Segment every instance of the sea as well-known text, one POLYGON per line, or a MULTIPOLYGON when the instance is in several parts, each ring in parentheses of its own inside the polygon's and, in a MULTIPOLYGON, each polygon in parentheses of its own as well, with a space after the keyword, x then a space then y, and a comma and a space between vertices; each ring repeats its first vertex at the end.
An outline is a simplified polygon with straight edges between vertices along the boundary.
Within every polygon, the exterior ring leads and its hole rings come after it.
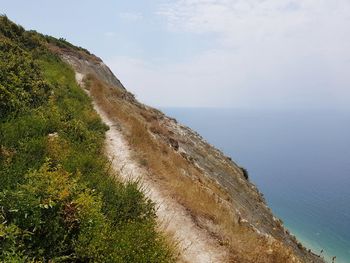
POLYGON ((340 263, 350 263, 350 112, 333 110, 263 110, 204 108, 162 108, 163 112, 196 131, 200 134, 211 144, 218 148, 248 170, 250 179, 264 195, 269 206, 273 211, 275 215, 283 220, 285 226, 306 246, 318 254, 323 250, 321 255, 330 263, 333 256, 337 256, 335 262, 340 263))

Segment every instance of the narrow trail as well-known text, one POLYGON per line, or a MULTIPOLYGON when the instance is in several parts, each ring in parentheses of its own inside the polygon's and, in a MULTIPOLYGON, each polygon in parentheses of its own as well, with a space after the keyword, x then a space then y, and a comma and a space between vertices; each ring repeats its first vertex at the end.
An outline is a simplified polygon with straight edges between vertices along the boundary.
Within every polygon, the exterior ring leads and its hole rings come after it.
MULTIPOLYGON (((150 179, 149 174, 146 169, 140 166, 132 156, 133 151, 122 133, 119 127, 118 123, 114 123, 100 107, 94 103, 94 107, 104 123, 111 127, 106 133, 105 150, 107 156, 112 163, 112 167, 120 176, 122 180, 140 180, 145 195, 153 201, 157 207, 157 215, 158 223, 165 232, 174 237, 180 251, 179 262, 210 263, 228 262, 228 254, 225 247, 219 245, 217 241, 204 229, 198 227, 185 207, 184 207, 164 192, 155 182, 150 179)), ((76 75, 77 82, 82 86, 83 75, 78 73, 76 75)))

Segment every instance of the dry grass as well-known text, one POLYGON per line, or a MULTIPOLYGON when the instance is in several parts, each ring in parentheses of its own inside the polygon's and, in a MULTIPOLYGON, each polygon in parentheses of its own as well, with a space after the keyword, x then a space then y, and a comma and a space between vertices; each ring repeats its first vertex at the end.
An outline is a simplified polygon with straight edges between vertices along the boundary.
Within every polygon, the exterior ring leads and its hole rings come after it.
POLYGON ((250 262, 298 262, 294 257, 290 248, 286 248, 282 243, 259 235, 249 227, 238 223, 237 217, 231 212, 233 208, 224 201, 229 199, 227 193, 209 179, 202 175, 200 171, 163 141, 155 139, 151 132, 165 136, 172 136, 166 128, 159 125, 157 112, 145 109, 134 103, 123 99, 123 91, 116 88, 111 88, 91 75, 85 80, 91 95, 95 101, 111 119, 121 124, 124 133, 133 149, 137 149, 137 159, 149 170, 153 180, 160 184, 174 198, 188 209, 198 225, 207 229, 223 245, 227 246, 230 252, 232 261, 241 263, 250 262))

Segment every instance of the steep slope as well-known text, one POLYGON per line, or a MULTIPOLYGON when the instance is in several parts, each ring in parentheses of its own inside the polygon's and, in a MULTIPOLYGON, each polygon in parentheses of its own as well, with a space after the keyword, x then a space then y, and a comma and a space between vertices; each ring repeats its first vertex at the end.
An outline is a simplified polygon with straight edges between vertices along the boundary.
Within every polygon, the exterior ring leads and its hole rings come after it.
POLYGON ((150 173, 133 158, 133 154, 119 127, 106 114, 99 106, 95 104, 95 108, 102 118, 102 119, 110 128, 106 135, 106 153, 112 163, 113 167, 118 173, 122 179, 126 181, 131 180, 139 181, 145 191, 146 196, 157 204, 157 217, 163 230, 171 234, 175 239, 181 252, 180 255, 181 260, 188 262, 226 262, 229 260, 225 249, 221 246, 217 244, 216 240, 211 237, 208 232, 204 231, 194 223, 189 212, 184 207, 174 200, 154 182, 150 178, 150 173))
MULTIPOLYGON (((74 70, 46 48, 49 40, 64 46, 70 46, 65 42, 52 39, 33 32, 29 32, 12 22, 4 16, 0 16, 0 262, 170 262, 174 262, 174 253, 163 235, 158 231, 154 204, 139 190, 137 184, 130 182, 122 183, 113 179, 119 174, 110 172, 109 162, 103 152, 106 127, 92 107, 91 100, 76 83, 74 70)), ((75 47, 76 52, 87 52, 75 47)))
MULTIPOLYGON (((160 200, 172 200, 177 207, 186 213, 186 220, 190 217, 191 223, 198 231, 198 235, 204 234, 210 245, 207 253, 219 254, 224 257, 214 259, 213 262, 324 262, 319 257, 304 248, 299 242, 284 229, 280 220, 274 217, 257 188, 245 177, 242 169, 229 158, 203 140, 201 136, 155 109, 146 106, 136 101, 133 95, 129 93, 101 60, 95 56, 69 48, 60 48, 52 44, 50 49, 59 54, 63 60, 72 66, 76 73, 78 80, 82 82, 94 101, 96 108, 105 121, 111 128, 110 132, 118 134, 117 136, 109 135, 108 138, 113 141, 106 141, 106 153, 112 158, 118 150, 118 144, 114 146, 116 137, 126 140, 130 151, 128 161, 138 162, 132 171, 140 176, 150 190, 149 196, 156 202, 160 200)), ((193 244, 186 248, 185 241, 186 237, 179 240, 182 258, 189 261, 198 262, 211 262, 209 258, 205 259, 191 256, 191 251, 186 257, 186 251, 190 251, 202 239, 196 236, 193 244)), ((118 164, 114 168, 122 170, 124 165, 118 164)), ((187 235, 188 240, 192 240, 193 231, 187 235)), ((175 230, 171 226, 168 231, 175 230)), ((181 232, 181 225, 177 231, 181 232)), ((160 206, 162 211, 162 202, 160 206)))

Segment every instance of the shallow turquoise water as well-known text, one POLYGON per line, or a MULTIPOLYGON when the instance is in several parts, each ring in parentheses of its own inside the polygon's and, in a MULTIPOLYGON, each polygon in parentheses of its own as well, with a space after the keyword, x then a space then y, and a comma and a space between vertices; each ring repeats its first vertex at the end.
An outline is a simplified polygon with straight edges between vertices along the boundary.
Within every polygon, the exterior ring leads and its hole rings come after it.
POLYGON ((241 165, 247 168, 251 179, 264 194, 269 205, 277 216, 282 219, 291 232, 317 253, 323 248, 326 259, 330 260, 330 256, 337 256, 336 263, 350 263, 350 112, 331 111, 286 111, 282 112, 274 111, 267 111, 263 112, 232 109, 210 109, 164 108, 164 112, 197 131, 210 142, 230 156, 241 165))

